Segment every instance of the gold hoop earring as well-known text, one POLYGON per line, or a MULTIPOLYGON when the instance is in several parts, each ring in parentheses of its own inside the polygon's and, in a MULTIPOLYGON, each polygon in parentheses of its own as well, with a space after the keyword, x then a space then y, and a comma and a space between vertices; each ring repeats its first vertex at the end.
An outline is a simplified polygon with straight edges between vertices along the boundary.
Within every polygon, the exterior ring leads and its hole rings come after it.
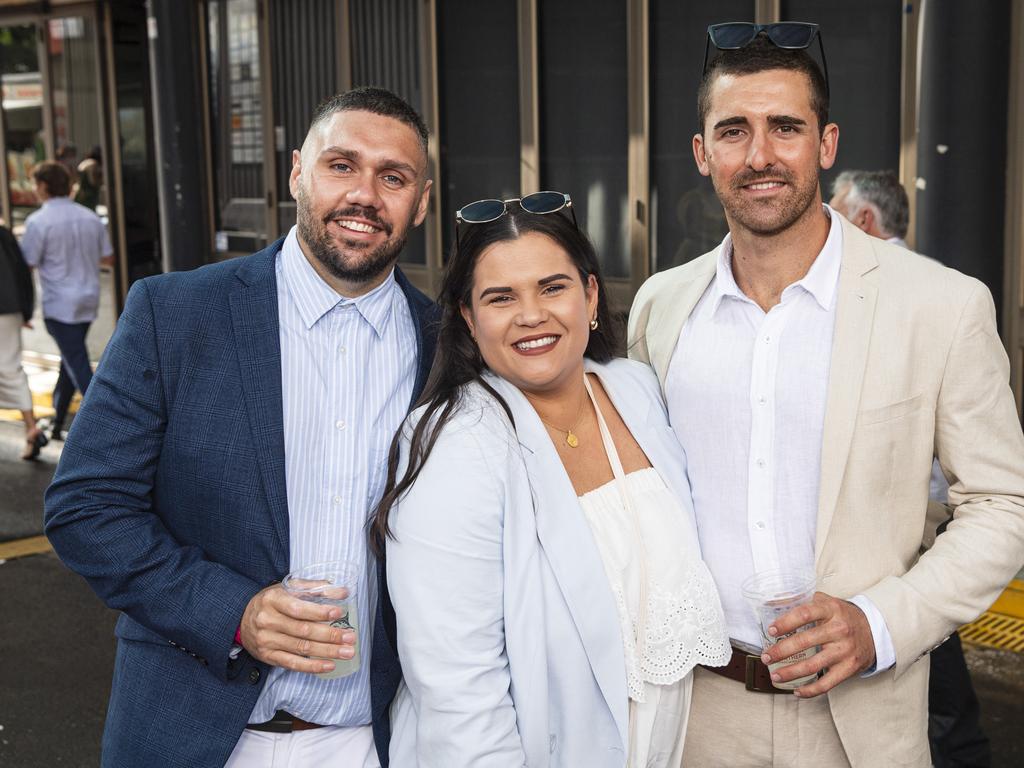
POLYGON ((597 330, 597 329, 599 325, 599 322, 596 318, 591 321, 590 322, 590 328, 592 331, 597 330))

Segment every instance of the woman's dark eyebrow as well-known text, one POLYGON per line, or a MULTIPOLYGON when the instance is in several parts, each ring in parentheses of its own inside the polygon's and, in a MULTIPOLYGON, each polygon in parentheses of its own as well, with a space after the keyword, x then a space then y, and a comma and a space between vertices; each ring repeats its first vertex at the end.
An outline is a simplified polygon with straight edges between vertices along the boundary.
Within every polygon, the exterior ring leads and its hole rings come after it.
POLYGON ((505 293, 512 292, 513 289, 509 286, 503 287, 491 287, 484 289, 481 293, 479 297, 481 299, 492 293, 505 293))
POLYGON ((571 280, 571 277, 568 275, 559 273, 538 280, 538 285, 543 286, 557 280, 571 280))
MULTIPOLYGON (((562 273, 558 273, 539 279, 537 282, 539 286, 544 286, 552 282, 559 280, 572 280, 570 276, 562 273)), ((483 298, 490 294, 497 293, 509 293, 513 291, 513 288, 509 286, 500 286, 496 287, 490 287, 483 290, 480 294, 479 299, 483 298)))

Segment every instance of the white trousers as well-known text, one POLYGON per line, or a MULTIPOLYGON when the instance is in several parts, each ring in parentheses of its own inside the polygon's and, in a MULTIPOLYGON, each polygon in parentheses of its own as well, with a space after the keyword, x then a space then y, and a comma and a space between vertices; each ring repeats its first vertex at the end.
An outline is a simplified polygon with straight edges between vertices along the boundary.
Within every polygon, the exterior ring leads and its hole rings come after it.
POLYGON ((320 768, 325 765, 334 768, 380 768, 374 744, 371 726, 341 727, 331 726, 283 734, 277 734, 245 729, 224 768, 320 768))
POLYGON ((21 363, 21 329, 23 318, 19 312, 15 314, 0 314, 0 408, 24 411, 32 409, 32 401, 28 380, 21 363))

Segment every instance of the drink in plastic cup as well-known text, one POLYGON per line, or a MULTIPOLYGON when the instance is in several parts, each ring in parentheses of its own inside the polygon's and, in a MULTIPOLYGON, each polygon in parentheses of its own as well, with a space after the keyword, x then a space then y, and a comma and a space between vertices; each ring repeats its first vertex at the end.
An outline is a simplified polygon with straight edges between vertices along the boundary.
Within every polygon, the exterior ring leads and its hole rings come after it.
MULTIPOLYGON (((763 642, 763 649, 766 650, 779 641, 807 628, 802 627, 788 634, 773 637, 768 634, 768 627, 777 619, 794 608, 812 600, 816 589, 816 578, 813 572, 803 570, 777 569, 757 573, 745 580, 741 586, 742 593, 751 605, 759 621, 763 642)), ((768 666, 771 671, 811 657, 820 650, 816 645, 768 666)), ((816 673, 787 682, 773 682, 774 687, 785 690, 792 690, 817 680, 816 673)))
POLYGON ((357 600, 358 569, 346 561, 335 561, 310 565, 288 574, 281 584, 290 595, 312 603, 338 606, 342 612, 340 618, 327 622, 333 627, 354 630, 356 634, 355 653, 351 659, 331 658, 336 667, 332 671, 316 674, 321 679, 333 679, 343 677, 356 672, 360 666, 357 600))

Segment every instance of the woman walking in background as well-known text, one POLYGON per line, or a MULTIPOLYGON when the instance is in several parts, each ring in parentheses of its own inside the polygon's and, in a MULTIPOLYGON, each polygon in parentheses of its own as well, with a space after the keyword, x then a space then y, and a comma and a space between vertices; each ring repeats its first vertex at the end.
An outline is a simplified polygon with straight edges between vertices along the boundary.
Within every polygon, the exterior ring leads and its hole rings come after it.
POLYGON ((28 381, 21 362, 21 329, 23 325, 30 327, 34 306, 34 289, 30 270, 24 260, 16 239, 6 227, 0 226, 0 408, 17 410, 21 412, 24 423, 26 444, 20 458, 31 461, 39 456, 41 448, 49 441, 36 424, 28 381))

